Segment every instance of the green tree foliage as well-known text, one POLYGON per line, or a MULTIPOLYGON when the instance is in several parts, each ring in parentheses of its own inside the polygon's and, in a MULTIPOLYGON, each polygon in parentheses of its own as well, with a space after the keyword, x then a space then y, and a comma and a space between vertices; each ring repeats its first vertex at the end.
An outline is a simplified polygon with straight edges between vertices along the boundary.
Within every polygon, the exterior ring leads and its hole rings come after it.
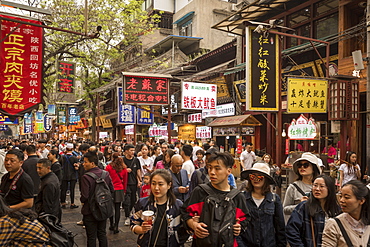
MULTIPOLYGON (((52 10, 52 15, 45 20, 50 26, 69 30, 85 35, 74 34, 47 29, 45 29, 45 57, 44 61, 45 67, 45 75, 44 82, 46 99, 47 103, 53 103, 60 100, 56 97, 55 90, 57 73, 56 66, 56 60, 63 60, 77 63, 77 72, 74 80, 82 81, 83 95, 80 95, 92 104, 88 107, 92 110, 92 117, 95 118, 97 106, 97 98, 96 94, 91 93, 91 91, 109 82, 113 77, 110 67, 111 62, 124 62, 124 55, 120 47, 139 43, 139 36, 148 33, 154 28, 155 24, 158 20, 158 16, 148 16, 147 12, 141 9, 142 1, 130 0, 132 1, 114 0, 87 0, 87 17, 86 19, 85 0, 45 0, 42 7, 52 10), (101 26, 101 31, 97 33, 97 26, 101 26), (87 20, 87 29, 85 29, 86 25, 87 20)), ((94 126, 96 121, 92 121, 94 126)))

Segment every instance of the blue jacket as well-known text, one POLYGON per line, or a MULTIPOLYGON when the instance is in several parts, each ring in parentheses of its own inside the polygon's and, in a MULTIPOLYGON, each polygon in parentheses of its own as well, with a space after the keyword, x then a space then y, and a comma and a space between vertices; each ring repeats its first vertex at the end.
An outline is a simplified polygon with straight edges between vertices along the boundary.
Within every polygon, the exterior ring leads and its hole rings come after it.
POLYGON ((189 196, 189 192, 185 193, 180 193, 178 190, 180 186, 186 187, 190 184, 188 176, 187 171, 183 169, 180 170, 181 178, 182 182, 178 180, 176 175, 169 169, 169 173, 170 172, 172 176, 173 186, 173 191, 177 199, 181 200, 183 203, 189 196))
MULTIPOLYGON (((181 219, 180 208, 183 204, 178 198, 173 206, 167 205, 166 214, 167 218, 166 222, 168 223, 167 232, 168 239, 167 243, 167 247, 178 247, 182 244, 185 243, 189 236, 184 227, 184 224, 181 219)), ((143 223, 142 214, 143 211, 150 210, 154 212, 154 221, 158 219, 156 212, 157 212, 156 203, 149 201, 149 197, 145 197, 138 200, 134 208, 135 213, 131 217, 131 230, 133 231, 134 227, 143 223)), ((144 234, 139 234, 137 244, 141 247, 148 247, 152 236, 152 230, 144 234)))
MULTIPOLYGON (((291 246, 298 247, 313 247, 314 245, 312 239, 312 233, 311 229, 310 218, 308 210, 306 203, 308 201, 303 201, 296 206, 289 219, 286 228, 287 233, 286 233, 288 241, 291 246)), ((323 211, 319 212, 321 213, 316 214, 313 218, 315 238, 316 240, 316 246, 322 246, 322 234, 324 229, 325 221, 325 215, 323 211)))
POLYGON ((244 233, 242 233, 238 239, 239 246, 258 247, 285 247, 286 245, 285 225, 282 204, 279 196, 275 194, 275 196, 270 192, 266 194, 265 198, 258 208, 251 195, 251 193, 247 191, 243 193, 246 199, 247 206, 250 211, 251 218, 248 222, 248 224, 244 233))

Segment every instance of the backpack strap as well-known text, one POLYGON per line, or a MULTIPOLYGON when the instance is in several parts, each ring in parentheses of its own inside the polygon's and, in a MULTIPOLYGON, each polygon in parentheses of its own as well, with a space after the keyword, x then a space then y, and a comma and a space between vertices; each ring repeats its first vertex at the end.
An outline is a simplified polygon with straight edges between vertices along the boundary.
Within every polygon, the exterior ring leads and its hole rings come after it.
MULTIPOLYGON (((90 176, 91 177, 95 179, 93 180, 97 180, 99 177, 95 174, 91 172, 86 172, 85 174, 90 176)), ((108 172, 104 170, 102 170, 102 174, 100 178, 102 178, 104 180, 108 172)))
MULTIPOLYGON (((200 184, 199 186, 209 195, 217 196, 217 193, 209 186, 211 185, 205 184, 200 184)), ((227 193, 224 199, 224 200, 229 201, 231 201, 235 196, 239 194, 239 190, 238 190, 234 188, 229 192, 227 193)))
POLYGON ((272 203, 273 201, 276 205, 276 193, 272 192, 271 191, 272 195, 272 203))
POLYGON ((339 219, 335 217, 334 219, 337 223, 345 240, 347 244, 347 246, 352 247, 354 247, 343 225, 339 219))
POLYGON ((299 191, 297 192, 299 192, 304 196, 306 196, 305 192, 304 192, 295 182, 291 184, 299 191))

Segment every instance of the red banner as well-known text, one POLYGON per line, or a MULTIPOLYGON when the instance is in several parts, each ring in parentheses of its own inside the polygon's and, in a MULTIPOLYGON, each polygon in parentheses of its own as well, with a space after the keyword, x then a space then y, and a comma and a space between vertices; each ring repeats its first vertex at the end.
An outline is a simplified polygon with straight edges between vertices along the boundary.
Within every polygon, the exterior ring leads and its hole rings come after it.
POLYGON ((169 86, 169 82, 168 78, 159 78, 139 76, 130 76, 126 75, 124 78, 124 88, 123 86, 124 94, 124 104, 133 104, 156 105, 168 105, 169 86))
POLYGON ((62 61, 58 61, 58 91, 60 92, 69 93, 73 93, 74 85, 75 67, 75 63, 68 62, 62 61))
MULTIPOLYGON (((0 45, 0 110, 10 115, 17 115, 32 107, 41 103, 42 91, 42 77, 43 55, 43 29, 39 27, 23 24, 6 20, 1 20, 0 45)), ((2 17, 19 20, 31 23, 41 24, 41 22, 21 18, 11 17, 1 15, 2 17)))

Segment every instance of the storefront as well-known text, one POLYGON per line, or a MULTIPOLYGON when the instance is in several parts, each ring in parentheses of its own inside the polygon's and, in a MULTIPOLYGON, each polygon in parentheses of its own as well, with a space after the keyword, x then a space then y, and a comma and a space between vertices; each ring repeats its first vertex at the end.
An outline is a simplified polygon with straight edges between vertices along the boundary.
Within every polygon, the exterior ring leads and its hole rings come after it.
POLYGON ((259 126, 263 125, 256 119, 256 118, 249 114, 245 115, 242 115, 227 117, 218 118, 211 122, 207 127, 212 127, 213 132, 213 136, 221 150, 227 151, 234 155, 235 155, 235 149, 237 146, 237 139, 247 140, 254 144, 256 143, 255 136, 260 131, 259 126))

